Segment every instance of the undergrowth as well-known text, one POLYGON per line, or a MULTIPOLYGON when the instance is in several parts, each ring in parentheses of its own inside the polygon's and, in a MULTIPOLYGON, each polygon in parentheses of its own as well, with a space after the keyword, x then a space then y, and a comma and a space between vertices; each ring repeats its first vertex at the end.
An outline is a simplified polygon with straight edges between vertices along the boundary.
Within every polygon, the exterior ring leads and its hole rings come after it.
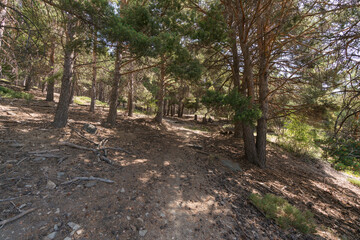
POLYGON ((0 87, 0 96, 6 98, 16 98, 21 99, 32 100, 34 96, 31 94, 23 92, 17 91, 15 91, 11 89, 1 86, 0 87))
POLYGON ((290 204, 284 199, 276 196, 272 194, 267 194, 263 197, 258 194, 251 194, 249 198, 252 203, 253 204, 269 218, 274 219, 275 221, 281 228, 286 229, 290 227, 293 227, 301 232, 306 233, 311 233, 315 232, 315 228, 316 226, 314 222, 313 215, 310 211, 301 212, 300 210, 290 204))
POLYGON ((348 181, 354 185, 360 187, 360 180, 351 178, 348 178, 348 181))
MULTIPOLYGON (((84 96, 75 96, 74 99, 74 103, 81 105, 87 105, 91 103, 91 98, 84 96)), ((98 100, 96 100, 94 105, 107 107, 109 105, 105 102, 102 102, 98 100)))

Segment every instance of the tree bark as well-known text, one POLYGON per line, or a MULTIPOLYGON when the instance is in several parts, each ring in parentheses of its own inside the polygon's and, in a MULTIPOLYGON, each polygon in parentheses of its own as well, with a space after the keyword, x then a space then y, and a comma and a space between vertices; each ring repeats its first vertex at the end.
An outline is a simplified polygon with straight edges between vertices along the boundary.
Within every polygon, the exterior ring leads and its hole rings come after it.
MULTIPOLYGON (((5 26, 6 22, 7 8, 5 7, 3 7, 0 12, 0 25, 0 49, 2 45, 2 40, 4 33, 5 26)), ((0 62, 0 78, 2 78, 2 62, 0 62)), ((7 3, 7 0, 2 0, 2 2, 6 7, 7 3)))
MULTIPOLYGON (((251 104, 254 100, 254 85, 253 72, 253 68, 251 60, 249 48, 246 42, 244 35, 243 29, 241 27, 239 30, 240 40, 240 44, 243 56, 244 61, 243 76, 242 91, 243 95, 251 98, 251 104)), ((258 157, 257 153, 253 127, 250 123, 244 122, 242 123, 243 131, 243 137, 245 152, 246 157, 248 161, 253 163, 261 167, 258 157)))
POLYGON ((110 107, 106 122, 112 126, 114 126, 116 122, 118 99, 119 94, 118 93, 119 84, 121 75, 120 74, 120 68, 122 59, 122 55, 121 46, 119 42, 118 44, 115 53, 116 57, 115 62, 114 75, 112 83, 112 86, 110 94, 110 107))
MULTIPOLYGON (((49 60, 49 64, 51 69, 49 78, 50 77, 54 76, 55 72, 55 42, 53 39, 51 46, 49 60)), ((54 101, 54 93, 55 79, 51 78, 47 83, 47 90, 46 101, 54 101)))
POLYGON ((128 95, 128 100, 127 104, 128 110, 128 116, 132 117, 133 115, 133 97, 134 99, 133 95, 134 89, 133 85, 134 83, 134 77, 132 72, 130 75, 129 73, 129 83, 128 88, 129 86, 128 95))
POLYGON ((258 119, 257 130, 257 135, 256 144, 258 156, 258 162, 261 167, 266 167, 266 145, 267 125, 268 103, 267 97, 268 93, 268 64, 267 59, 269 59, 268 55, 267 42, 265 32, 265 26, 263 17, 260 17, 258 24, 258 36, 259 58, 259 103, 262 114, 260 119, 258 119))
POLYGON ((102 81, 101 80, 98 84, 98 100, 104 102, 104 86, 102 81))
POLYGON ((96 111, 95 110, 96 90, 97 67, 97 57, 96 53, 97 45, 97 39, 96 30, 94 27, 93 42, 92 59, 93 63, 92 72, 92 77, 91 96, 91 100, 90 107, 89 111, 92 112, 96 111))
POLYGON ((68 118, 69 105, 70 101, 70 94, 71 80, 73 72, 74 51, 73 46, 71 46, 74 39, 74 26, 73 17, 69 14, 67 15, 68 19, 66 33, 66 41, 64 59, 64 68, 61 87, 60 96, 59 100, 55 114, 53 125, 57 128, 61 128, 66 126, 68 118))
POLYGON ((163 115, 163 105, 164 101, 165 85, 165 61, 163 57, 162 58, 161 62, 162 61, 160 69, 160 78, 158 84, 159 90, 157 98, 157 108, 158 106, 157 113, 155 119, 156 122, 161 123, 162 123, 163 115))
POLYGON ((25 82, 25 86, 24 90, 27 91, 29 91, 30 90, 32 86, 33 74, 33 66, 30 66, 30 69, 28 75, 26 77, 25 82))

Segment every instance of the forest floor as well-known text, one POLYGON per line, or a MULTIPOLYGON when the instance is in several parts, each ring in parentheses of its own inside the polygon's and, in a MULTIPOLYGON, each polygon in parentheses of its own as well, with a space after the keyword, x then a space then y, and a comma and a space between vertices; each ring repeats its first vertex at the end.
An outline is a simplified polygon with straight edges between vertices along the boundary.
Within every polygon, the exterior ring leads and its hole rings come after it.
POLYGON ((114 128, 105 128, 100 124, 107 114, 106 109, 98 108, 95 114, 90 114, 86 106, 71 105, 68 126, 62 129, 56 129, 51 126, 56 103, 45 102, 40 92, 33 91, 37 95, 34 100, 0 99, 0 220, 6 220, 28 210, 35 210, 0 228, 0 239, 153 239, 360 239, 360 189, 350 184, 344 174, 334 171, 327 162, 297 158, 275 146, 268 146, 268 167, 262 170, 244 161, 242 142, 218 133, 220 128, 217 122, 204 125, 189 119, 166 118, 161 126, 145 116, 127 117, 121 113, 114 128), (282 230, 271 220, 265 218, 248 200, 249 194, 254 193, 272 193, 282 197, 300 209, 313 211, 318 228, 315 235, 305 235, 292 229, 282 230), (64 141, 90 148, 97 148, 91 142, 81 137, 79 133, 97 144, 107 137, 107 147, 121 148, 126 151, 109 149, 108 158, 112 160, 113 164, 98 160, 94 152, 61 145, 64 141), (89 181, 81 180, 67 184, 63 182, 79 177, 91 176, 114 181, 110 183, 93 180, 89 181), (98 128, 94 135, 82 130, 84 124, 92 124, 98 128))

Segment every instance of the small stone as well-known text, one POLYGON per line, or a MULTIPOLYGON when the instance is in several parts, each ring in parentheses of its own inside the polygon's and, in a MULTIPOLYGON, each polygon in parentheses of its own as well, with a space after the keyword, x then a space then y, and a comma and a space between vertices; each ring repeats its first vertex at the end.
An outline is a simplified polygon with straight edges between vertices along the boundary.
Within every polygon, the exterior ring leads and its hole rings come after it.
POLYGON ((96 185, 98 183, 95 181, 90 181, 86 183, 85 186, 85 187, 90 188, 96 185))
POLYGON ((50 239, 51 240, 55 238, 57 234, 57 232, 53 232, 51 233, 48 235, 47 235, 45 239, 50 239))
POLYGON ((85 231, 83 229, 80 229, 76 231, 77 236, 78 235, 80 235, 85 231))
POLYGON ((75 223, 71 222, 70 221, 67 225, 73 229, 75 231, 76 231, 81 228, 81 226, 75 223))
POLYGON ((55 212, 55 214, 59 214, 60 213, 60 209, 58 207, 55 212))
POLYGON ((160 213, 160 217, 165 218, 165 214, 164 213, 160 213))
POLYGON ((31 185, 25 185, 25 188, 31 188, 33 186, 31 185))
POLYGON ((139 231, 139 235, 142 237, 143 237, 147 234, 147 230, 145 229, 143 229, 139 231))
POLYGON ((46 158, 44 157, 37 157, 33 159, 33 161, 38 162, 46 160, 46 158))
POLYGON ((57 178, 61 178, 65 176, 65 172, 57 172, 57 178))
POLYGON ((132 219, 128 216, 126 217, 129 222, 130 220, 132 219))
POLYGON ((125 189, 123 188, 121 188, 120 192, 123 193, 125 192, 125 189))
POLYGON ((48 180, 47 183, 46 188, 49 189, 54 189, 56 186, 56 184, 50 180, 48 180))
POLYGON ((57 231, 59 230, 59 227, 56 223, 54 226, 54 230, 57 231))
POLYGON ((89 133, 91 134, 95 134, 97 130, 96 126, 95 126, 91 124, 84 124, 83 129, 84 130, 89 133))
POLYGON ((148 217, 149 215, 148 211, 146 214, 145 212, 145 217, 148 217))
POLYGON ((64 238, 64 240, 73 240, 69 237, 65 237, 67 238, 64 238))

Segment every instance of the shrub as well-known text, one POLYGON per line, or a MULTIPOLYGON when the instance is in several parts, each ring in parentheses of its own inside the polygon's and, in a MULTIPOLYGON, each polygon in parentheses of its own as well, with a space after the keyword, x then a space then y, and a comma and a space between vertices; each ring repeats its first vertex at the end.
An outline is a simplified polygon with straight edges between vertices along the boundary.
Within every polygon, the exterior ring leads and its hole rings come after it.
POLYGON ((258 194, 251 194, 249 198, 252 203, 253 204, 269 218, 274 219, 277 224, 282 228, 287 229, 285 228, 293 227, 301 232, 306 233, 311 233, 315 232, 315 225, 313 217, 313 214, 309 211, 302 212, 298 209, 290 204, 284 199, 276 196, 272 194, 267 194, 263 197, 258 194))
POLYGON ((11 89, 1 86, 0 87, 0 96, 4 97, 5 98, 16 98, 29 100, 33 99, 34 96, 31 94, 23 92, 15 91, 11 89))

